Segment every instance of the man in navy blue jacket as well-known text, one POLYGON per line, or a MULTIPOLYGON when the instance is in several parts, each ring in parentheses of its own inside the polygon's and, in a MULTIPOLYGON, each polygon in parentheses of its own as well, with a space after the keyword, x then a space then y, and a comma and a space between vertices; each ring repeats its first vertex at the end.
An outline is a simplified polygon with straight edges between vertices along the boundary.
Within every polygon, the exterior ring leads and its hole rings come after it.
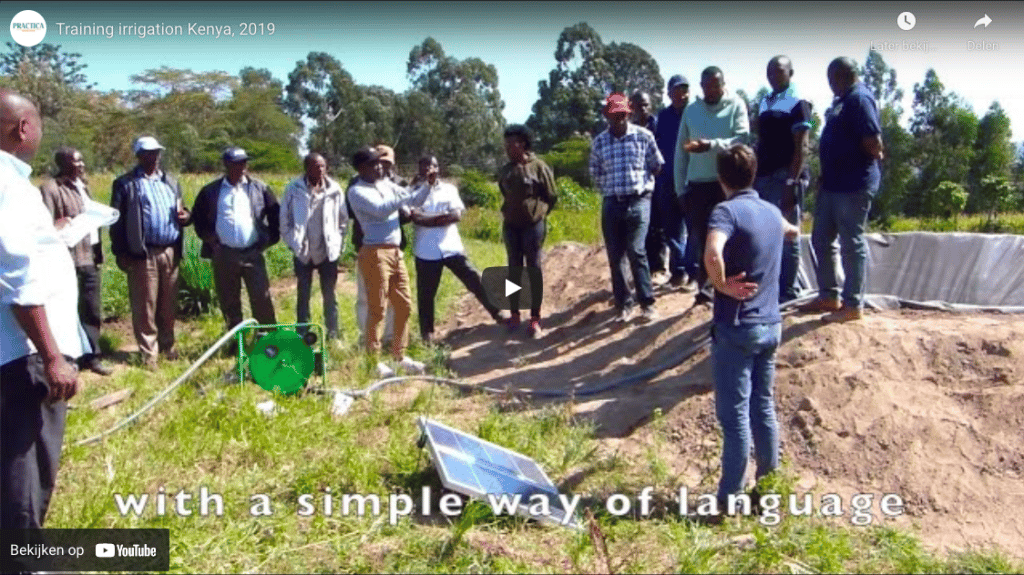
POLYGON ((669 252, 669 263, 670 285, 674 287, 683 287, 687 291, 693 291, 697 285, 686 276, 687 263, 695 260, 695 255, 687 251, 688 241, 683 212, 678 197, 683 191, 674 189, 674 160, 679 128, 684 110, 689 102, 689 82, 683 75, 674 75, 669 79, 667 89, 672 104, 661 110, 658 115, 655 132, 655 139, 666 163, 657 179, 653 199, 657 218, 662 229, 669 252))

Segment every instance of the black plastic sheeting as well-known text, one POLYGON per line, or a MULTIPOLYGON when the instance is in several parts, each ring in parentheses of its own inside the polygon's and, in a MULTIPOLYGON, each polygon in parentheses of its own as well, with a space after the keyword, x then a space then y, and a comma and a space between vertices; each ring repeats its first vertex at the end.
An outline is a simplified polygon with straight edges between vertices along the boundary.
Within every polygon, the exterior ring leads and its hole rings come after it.
MULTIPOLYGON (((1010 313, 1024 313, 1024 235, 909 232, 893 234, 865 234, 868 249, 865 306, 879 309, 913 308, 958 311, 996 311, 1010 313)), ((816 258, 810 243, 810 236, 801 236, 801 259, 798 283, 803 290, 802 297, 817 293, 816 258)), ((843 274, 837 249, 837 266, 841 287, 843 274)))

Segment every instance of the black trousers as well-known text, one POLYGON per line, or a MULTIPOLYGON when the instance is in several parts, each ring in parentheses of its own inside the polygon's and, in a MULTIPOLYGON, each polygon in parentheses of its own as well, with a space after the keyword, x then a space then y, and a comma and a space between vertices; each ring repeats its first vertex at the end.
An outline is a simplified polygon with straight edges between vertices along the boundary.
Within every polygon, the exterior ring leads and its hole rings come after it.
POLYGON ((498 313, 498 309, 489 303, 485 294, 480 275, 464 255, 458 255, 436 260, 415 259, 417 279, 417 303, 421 336, 425 337, 434 332, 435 308, 435 298, 444 268, 450 269, 459 280, 464 284, 468 291, 474 295, 494 318, 498 313))
POLYGON ((50 404, 46 400, 49 387, 45 377, 42 357, 35 353, 0 366, 0 459, 0 529, 42 529, 55 483, 64 434, 67 404, 64 400, 50 404))
POLYGON ((76 267, 79 293, 78 308, 79 317, 93 352, 84 354, 78 361, 79 367, 86 368, 101 355, 99 344, 99 340, 102 322, 101 291, 101 271, 99 267, 93 265, 76 267))
MULTIPOLYGON (((546 218, 526 227, 520 228, 512 226, 505 222, 503 224, 503 237, 507 254, 508 267, 535 267, 538 271, 538 279, 543 286, 542 247, 547 233, 546 218)), ((531 319, 539 319, 543 296, 543 290, 538 290, 538 297, 532 298, 531 319)), ((518 316, 520 294, 516 293, 509 296, 510 307, 513 314, 518 316)))
POLYGON ((713 296, 714 289, 708 282, 708 275, 704 265, 704 253, 710 215, 717 204, 725 200, 725 195, 719 182, 702 182, 688 183, 684 201, 684 209, 687 227, 695 246, 694 253, 696 257, 698 274, 695 280, 701 293, 708 297, 713 296))

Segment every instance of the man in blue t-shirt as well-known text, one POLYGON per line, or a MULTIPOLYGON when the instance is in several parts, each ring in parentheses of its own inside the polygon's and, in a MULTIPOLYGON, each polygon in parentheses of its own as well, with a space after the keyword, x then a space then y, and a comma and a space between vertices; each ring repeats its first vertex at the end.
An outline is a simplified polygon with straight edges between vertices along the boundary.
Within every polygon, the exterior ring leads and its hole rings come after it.
POLYGON ((851 58, 841 57, 830 62, 827 73, 829 84, 835 96, 832 107, 826 112, 826 123, 819 143, 821 170, 820 186, 815 208, 812 244, 817 260, 818 298, 799 309, 809 312, 831 312, 823 318, 834 323, 862 318, 863 297, 867 251, 863 236, 872 200, 879 187, 880 175, 879 164, 884 150, 877 102, 867 87, 857 79, 857 65, 851 58), (839 236, 844 277, 841 304, 835 264, 835 240, 839 236))
POLYGON ((798 237, 799 229, 785 220, 778 208, 763 199, 751 188, 757 169, 757 158, 747 145, 735 145, 716 156, 718 178, 727 199, 716 205, 709 219, 704 260, 709 279, 716 290, 714 300, 712 366, 715 385, 716 412, 723 434, 722 475, 717 496, 720 512, 727 506, 729 498, 742 490, 752 436, 757 464, 756 477, 760 478, 778 467, 778 434, 773 395, 775 355, 781 336, 781 316, 779 310, 779 272, 784 238, 792 240, 798 237))
MULTIPOLYGON (((811 103, 798 97, 791 83, 793 69, 790 59, 785 56, 777 56, 768 61, 767 77, 772 89, 758 104, 757 127, 757 151, 758 169, 754 187, 762 198, 779 208, 790 223, 800 226, 803 194, 809 180, 809 172, 806 162, 811 115, 811 103)), ((800 256, 799 241, 786 241, 783 248, 780 282, 780 304, 795 299, 798 295, 796 282, 800 256)))

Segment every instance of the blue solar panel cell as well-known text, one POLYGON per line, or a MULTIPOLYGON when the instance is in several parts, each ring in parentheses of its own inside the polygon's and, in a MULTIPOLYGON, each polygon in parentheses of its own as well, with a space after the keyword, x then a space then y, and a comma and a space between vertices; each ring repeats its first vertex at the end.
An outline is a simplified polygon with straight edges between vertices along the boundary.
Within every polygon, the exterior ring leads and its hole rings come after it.
POLYGON ((488 458, 483 446, 478 439, 463 435, 457 435, 460 451, 473 457, 474 459, 482 461, 488 461, 488 458))
POLYGON ((533 482, 543 486, 551 485, 549 480, 545 476, 535 462, 519 457, 514 459, 520 475, 533 482))
MULTIPOLYGON (((489 495, 519 495, 521 504, 532 511, 540 511, 543 506, 535 506, 530 497, 540 494, 546 497, 549 516, 536 518, 561 524, 567 513, 561 502, 557 487, 553 485, 537 464, 529 458, 460 431, 421 417, 420 424, 426 436, 438 470, 446 487, 479 498, 489 495)), ((574 517, 566 524, 576 528, 580 527, 574 517)), ((521 508, 517 513, 525 514, 521 508)))
POLYGON ((505 473, 486 465, 475 465, 476 476, 487 493, 499 495, 502 494, 528 494, 534 487, 512 475, 505 473))
POLYGON ((459 484, 475 494, 488 492, 480 483, 475 474, 473 466, 468 464, 460 458, 441 450, 438 453, 441 465, 445 468, 449 482, 459 484))
POLYGON ((487 456, 487 459, 492 463, 504 469, 508 473, 514 475, 518 474, 516 465, 513 456, 508 452, 483 444, 482 447, 487 456))
POLYGON ((428 427, 431 435, 435 441, 439 444, 457 451, 459 450, 459 446, 457 442, 456 435, 441 427, 436 425, 429 425, 428 427))

